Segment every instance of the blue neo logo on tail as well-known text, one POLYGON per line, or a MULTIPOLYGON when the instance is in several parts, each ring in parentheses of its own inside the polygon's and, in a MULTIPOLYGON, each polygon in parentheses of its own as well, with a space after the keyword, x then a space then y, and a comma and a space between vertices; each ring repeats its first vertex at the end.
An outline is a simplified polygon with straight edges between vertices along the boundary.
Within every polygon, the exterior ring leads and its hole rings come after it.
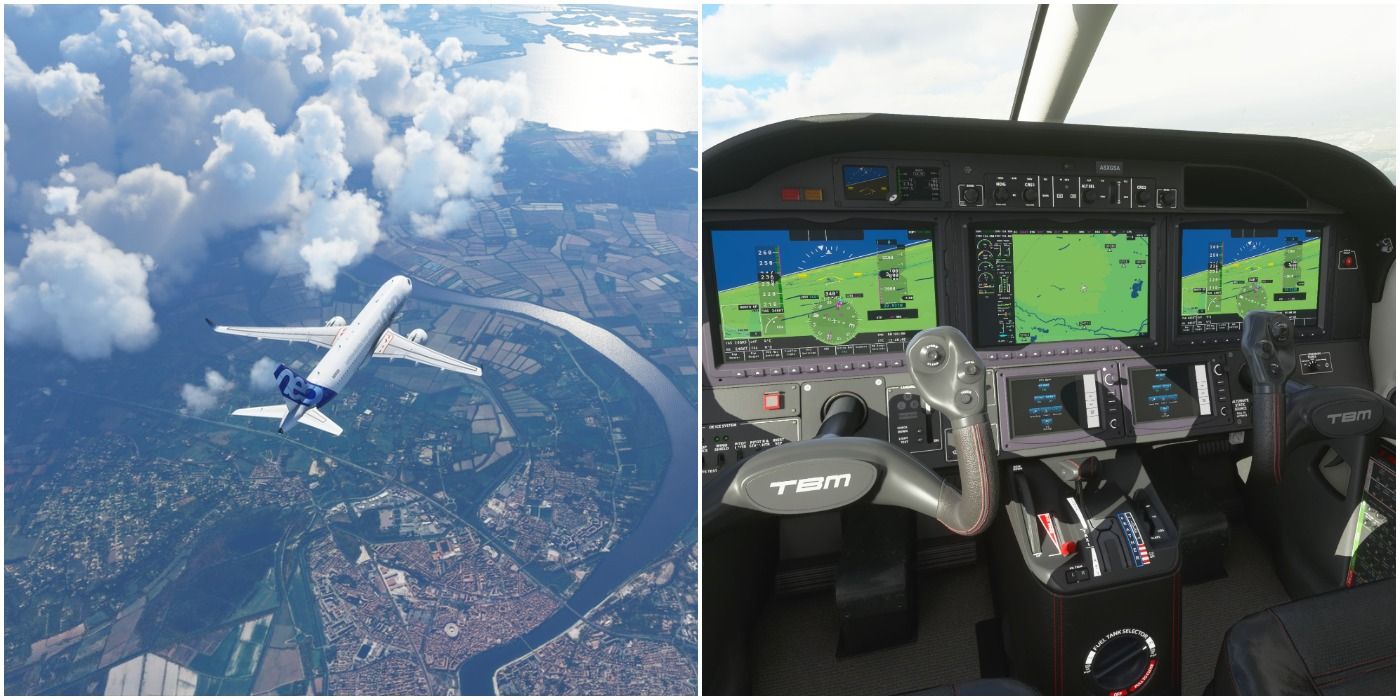
POLYGON ((324 405, 336 396, 336 392, 305 380, 294 371, 284 365, 279 364, 274 372, 274 376, 281 395, 290 400, 302 405, 318 408, 324 405))

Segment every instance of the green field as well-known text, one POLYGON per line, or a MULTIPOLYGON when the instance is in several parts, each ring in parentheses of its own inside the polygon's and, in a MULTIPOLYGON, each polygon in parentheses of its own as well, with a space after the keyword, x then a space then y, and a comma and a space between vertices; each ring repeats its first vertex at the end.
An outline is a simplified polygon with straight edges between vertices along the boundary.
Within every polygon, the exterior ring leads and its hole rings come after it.
POLYGON ((922 330, 937 325, 932 244, 926 241, 912 244, 902 249, 881 251, 871 255, 780 276, 778 284, 757 282, 721 291, 719 295, 721 323, 725 339, 812 337, 823 343, 837 345, 849 342, 858 333, 922 330), (919 312, 916 318, 868 320, 868 313, 882 308, 914 308, 919 312), (880 269, 899 269, 897 278, 881 278, 880 269))
POLYGON ((1027 235, 1016 238, 1013 250, 1016 343, 1022 343, 1132 337, 1146 334, 1148 329, 1148 239, 1144 235, 1130 239, 1124 235, 1092 234, 1068 234, 1064 235, 1027 235))
POLYGON ((1232 314, 1242 317, 1250 310, 1288 311, 1313 310, 1318 307, 1318 288, 1320 257, 1320 239, 1314 238, 1303 243, 1227 264, 1219 271, 1201 271, 1181 279, 1181 316, 1232 314), (1303 293, 1305 298, 1274 301, 1274 294, 1294 291, 1303 293))

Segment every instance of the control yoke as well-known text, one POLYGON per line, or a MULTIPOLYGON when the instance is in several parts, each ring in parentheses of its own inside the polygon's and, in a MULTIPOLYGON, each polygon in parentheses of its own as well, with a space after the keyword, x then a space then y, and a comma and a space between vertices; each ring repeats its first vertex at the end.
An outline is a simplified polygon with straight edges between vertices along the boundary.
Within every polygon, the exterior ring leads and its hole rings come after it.
POLYGON ((1394 405, 1372 391, 1355 387, 1326 387, 1304 384, 1291 379, 1297 368, 1293 319, 1281 313, 1255 310, 1245 314, 1241 343, 1252 384, 1253 454, 1250 482, 1255 483, 1256 477, 1280 483, 1283 458, 1300 446, 1322 440, 1365 437, 1380 431, 1393 438, 1395 430, 1394 405))
POLYGON ((901 449, 883 440, 839 435, 825 429, 820 439, 788 443, 772 448, 722 472, 706 485, 704 496, 704 527, 721 527, 729 511, 737 509, 777 515, 796 515, 831 510, 859 502, 903 507, 933 517, 958 534, 974 536, 991 524, 998 498, 998 478, 986 407, 985 366, 962 333, 951 327, 936 327, 917 334, 908 345, 908 365, 923 401, 950 419, 962 486, 961 492, 901 449))

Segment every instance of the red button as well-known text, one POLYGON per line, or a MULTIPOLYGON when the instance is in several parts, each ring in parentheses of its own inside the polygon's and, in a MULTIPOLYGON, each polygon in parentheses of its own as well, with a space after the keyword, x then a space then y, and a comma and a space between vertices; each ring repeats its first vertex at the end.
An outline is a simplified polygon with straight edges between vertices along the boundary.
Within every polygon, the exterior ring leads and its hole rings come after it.
POLYGON ((782 188, 781 193, 781 199, 784 201, 800 201, 801 195, 799 188, 782 188))
POLYGON ((783 410, 783 396, 782 392, 768 392, 763 394, 763 409, 767 411, 783 410))

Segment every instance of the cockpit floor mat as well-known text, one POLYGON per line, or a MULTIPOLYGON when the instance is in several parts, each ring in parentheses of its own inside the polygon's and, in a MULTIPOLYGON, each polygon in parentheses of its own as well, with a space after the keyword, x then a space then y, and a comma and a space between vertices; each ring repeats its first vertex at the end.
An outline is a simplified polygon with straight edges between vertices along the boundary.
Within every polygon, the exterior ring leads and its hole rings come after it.
POLYGON ((1182 691, 1191 695, 1200 693, 1211 680, 1224 636, 1231 625, 1249 615, 1290 599, 1276 575, 1263 542, 1250 530, 1240 524, 1231 527, 1230 540, 1225 557, 1226 577, 1183 587, 1182 691))
POLYGON ((857 694, 890 695, 980 678, 976 624, 994 615, 987 564, 982 562, 969 566, 918 573, 916 584, 918 599, 918 636, 913 643, 843 658, 836 657, 838 628, 832 590, 776 598, 769 602, 756 626, 753 641, 753 690, 754 694, 833 695, 857 694))

